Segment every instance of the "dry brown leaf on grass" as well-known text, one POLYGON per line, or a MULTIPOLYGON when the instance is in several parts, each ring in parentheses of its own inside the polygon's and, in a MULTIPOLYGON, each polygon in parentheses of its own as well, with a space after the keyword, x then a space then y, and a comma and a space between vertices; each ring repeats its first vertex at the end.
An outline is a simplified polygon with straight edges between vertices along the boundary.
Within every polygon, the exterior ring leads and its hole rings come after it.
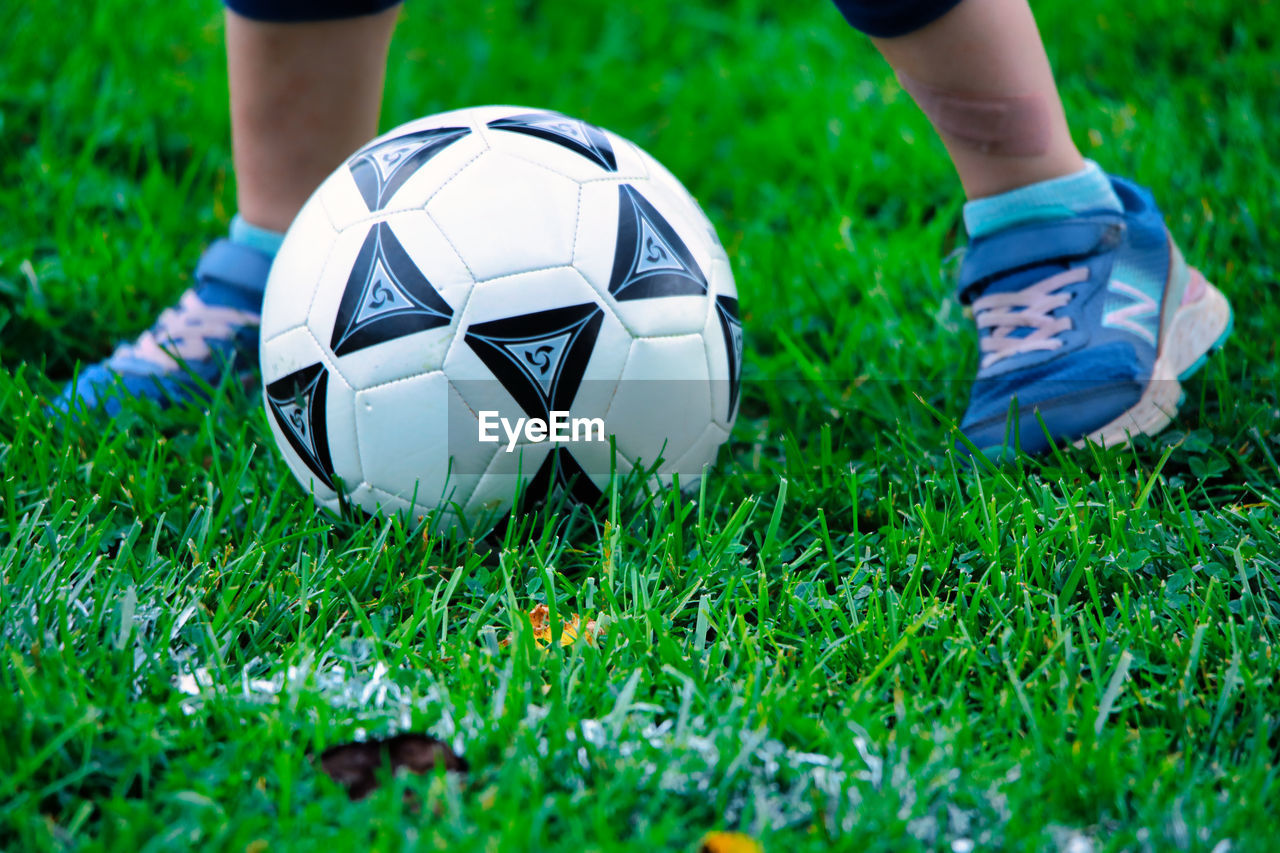
MULTIPOLYGON (((561 621, 561 631, 557 641, 560 646, 570 646, 582 635, 588 643, 594 644, 596 640, 604 631, 603 627, 594 619, 587 620, 583 625, 578 614, 574 613, 561 621)), ((552 645, 556 640, 552 635, 552 631, 549 606, 539 603, 527 616, 536 643, 543 648, 552 645)), ((500 645, 505 647, 512 641, 509 635, 501 641, 500 645)))
POLYGON ((764 853, 764 848, 757 840, 745 834, 733 832, 711 832, 704 837, 698 849, 698 853, 764 853))

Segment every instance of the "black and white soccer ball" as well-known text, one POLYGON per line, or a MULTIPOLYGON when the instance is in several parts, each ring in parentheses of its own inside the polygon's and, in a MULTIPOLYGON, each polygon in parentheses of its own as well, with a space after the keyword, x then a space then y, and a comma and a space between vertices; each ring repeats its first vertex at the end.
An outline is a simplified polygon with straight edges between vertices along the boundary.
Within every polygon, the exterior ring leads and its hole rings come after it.
POLYGON ((344 500, 372 512, 408 512, 415 520, 435 511, 441 526, 484 530, 509 509, 517 491, 559 487, 588 502, 599 497, 611 478, 639 469, 665 485, 678 473, 682 485, 694 484, 728 436, 738 405, 742 350, 738 303, 729 262, 711 224, 681 183, 642 149, 618 136, 560 113, 501 106, 458 110, 407 123, 364 146, 318 188, 290 228, 271 271, 262 316, 261 362, 268 421, 291 470, 321 505, 336 510, 344 500))

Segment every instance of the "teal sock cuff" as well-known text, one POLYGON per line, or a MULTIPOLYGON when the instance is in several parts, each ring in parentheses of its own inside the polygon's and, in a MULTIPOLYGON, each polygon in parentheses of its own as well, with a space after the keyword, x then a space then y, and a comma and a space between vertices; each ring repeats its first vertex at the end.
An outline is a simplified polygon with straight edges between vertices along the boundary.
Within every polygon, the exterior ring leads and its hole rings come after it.
POLYGON ((232 219, 229 230, 229 236, 232 242, 255 249, 273 258, 278 252, 284 238, 283 233, 263 228, 250 224, 241 215, 237 214, 232 219))
POLYGON ((994 196, 969 202, 964 207, 965 226, 971 238, 976 239, 1018 225, 1063 218, 1092 211, 1107 210, 1122 212, 1124 207, 1111 186, 1110 178, 1095 162, 1086 160, 1085 168, 1076 173, 1033 184, 994 196))

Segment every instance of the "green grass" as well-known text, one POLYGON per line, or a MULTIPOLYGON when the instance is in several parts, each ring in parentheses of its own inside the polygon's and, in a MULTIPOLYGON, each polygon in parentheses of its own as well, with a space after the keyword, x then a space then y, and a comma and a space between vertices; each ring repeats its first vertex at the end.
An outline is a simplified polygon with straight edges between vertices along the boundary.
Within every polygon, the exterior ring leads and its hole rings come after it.
POLYGON ((630 136, 669 165, 705 204, 733 258, 749 334, 746 397, 734 439, 700 497, 528 520, 497 544, 426 541, 396 522, 340 523, 315 510, 276 454, 256 396, 224 390, 208 412, 134 413, 112 424, 55 426, 39 404, 74 367, 142 328, 181 290, 194 259, 234 211, 219 13, 213 3, 0 5, 0 770, 0 849, 272 849, 689 850, 708 828, 742 828, 776 851, 1030 849, 1269 850, 1279 836, 1280 437, 1277 387, 1280 89, 1280 4, 1265 1, 1036 4, 1080 147, 1107 167, 1153 186, 1184 249, 1235 302, 1238 329, 1228 349, 1188 386, 1188 405, 1170 432, 1122 451, 1072 450, 996 472, 961 469, 942 451, 964 402, 975 349, 941 260, 958 243, 960 195, 940 145, 872 49, 824 3, 411 2, 394 44, 384 127, 454 106, 503 101, 562 108, 630 136), (408 778, 356 805, 316 771, 311 756, 340 741, 406 729, 433 731, 461 747, 474 769, 467 785, 408 778), (524 630, 497 644, 539 602, 610 621, 602 644, 544 653, 524 630), (418 814, 403 803, 405 787, 427 800, 418 814))

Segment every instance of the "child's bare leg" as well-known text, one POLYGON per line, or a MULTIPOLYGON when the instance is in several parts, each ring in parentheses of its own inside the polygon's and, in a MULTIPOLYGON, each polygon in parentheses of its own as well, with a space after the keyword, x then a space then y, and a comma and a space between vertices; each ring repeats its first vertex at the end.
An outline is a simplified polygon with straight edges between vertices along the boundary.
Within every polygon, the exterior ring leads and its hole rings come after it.
POLYGON ((1056 84, 1035 22, 1026 0, 965 0, 939 18, 907 35, 872 40, 937 128, 969 198, 979 198, 1080 171, 1085 164, 1071 138, 1056 84))
POLYGON ((226 13, 228 74, 230 86, 233 147, 240 215, 250 224, 274 231, 284 231, 314 188, 351 153, 376 134, 388 48, 398 9, 392 8, 375 14, 332 20, 281 23, 252 20, 228 9, 226 13))

